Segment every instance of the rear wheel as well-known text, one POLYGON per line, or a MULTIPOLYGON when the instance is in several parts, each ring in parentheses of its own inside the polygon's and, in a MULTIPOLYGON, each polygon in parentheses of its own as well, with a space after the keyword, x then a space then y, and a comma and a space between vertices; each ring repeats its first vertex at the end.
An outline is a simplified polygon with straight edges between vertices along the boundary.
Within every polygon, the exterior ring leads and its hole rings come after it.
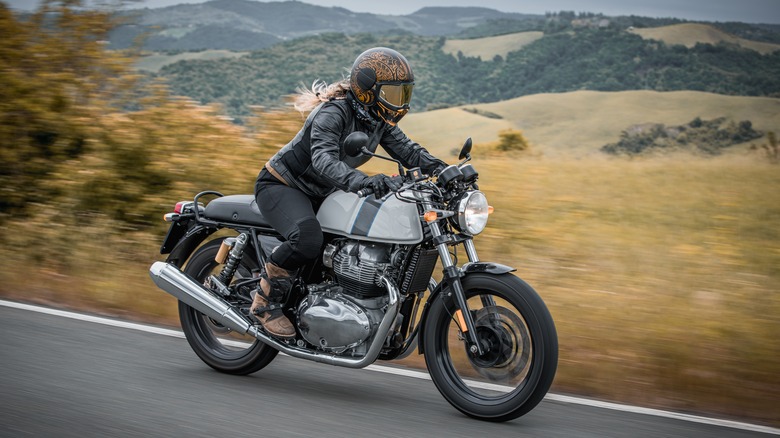
MULTIPOLYGON (((242 375, 253 373, 268 365, 279 352, 248 335, 237 333, 179 301, 179 312, 181 325, 186 338, 198 357, 211 367, 219 371, 231 374, 242 375)), ((218 275, 223 266, 214 260, 223 239, 217 239, 206 244, 196 251, 185 267, 184 272, 200 283, 205 282, 209 275, 218 275)), ((233 278, 233 283, 252 278, 252 271, 258 268, 257 264, 246 252, 233 278)), ((251 303, 247 297, 230 296, 227 301, 241 308, 249 309, 251 303)))
POLYGON ((454 300, 445 300, 443 291, 434 302, 424 324, 424 352, 427 366, 433 382, 449 403, 468 416, 489 421, 507 421, 523 415, 533 409, 544 397, 552 383, 557 367, 558 347, 556 330, 552 319, 543 301, 529 285, 513 275, 471 274, 462 279, 468 304, 483 351, 481 356, 472 355, 467 348, 464 334, 459 326, 454 300))

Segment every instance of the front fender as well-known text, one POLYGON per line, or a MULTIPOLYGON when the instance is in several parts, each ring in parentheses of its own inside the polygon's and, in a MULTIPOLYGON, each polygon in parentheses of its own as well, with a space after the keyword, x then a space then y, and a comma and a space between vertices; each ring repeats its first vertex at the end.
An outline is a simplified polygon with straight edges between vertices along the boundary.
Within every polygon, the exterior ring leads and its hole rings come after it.
POLYGON ((516 269, 505 265, 489 262, 470 262, 465 264, 460 269, 465 276, 471 273, 485 273, 497 275, 516 271, 516 269))
MULTIPOLYGON (((461 278, 471 275, 486 273, 492 275, 501 275, 516 271, 516 269, 502 264, 487 262, 470 262, 465 264, 461 268, 461 278)), ((440 282, 437 286, 431 293, 424 306, 420 321, 420 330, 418 336, 418 354, 424 354, 423 350, 425 331, 424 329, 429 310, 432 304, 439 296, 444 286, 444 282, 440 282)))

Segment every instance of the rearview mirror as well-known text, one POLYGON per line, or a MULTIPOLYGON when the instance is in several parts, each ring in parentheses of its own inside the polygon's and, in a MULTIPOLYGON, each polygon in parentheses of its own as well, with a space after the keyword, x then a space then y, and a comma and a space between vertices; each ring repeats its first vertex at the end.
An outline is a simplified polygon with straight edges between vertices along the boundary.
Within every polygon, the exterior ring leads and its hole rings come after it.
POLYGON ((463 160, 467 158, 470 158, 470 153, 472 149, 472 140, 470 136, 465 142, 460 152, 459 156, 459 160, 463 160))
POLYGON ((368 146, 369 138, 367 134, 363 132, 359 131, 355 131, 346 137, 343 143, 343 147, 345 152, 348 156, 355 157, 360 156, 364 148, 368 146))

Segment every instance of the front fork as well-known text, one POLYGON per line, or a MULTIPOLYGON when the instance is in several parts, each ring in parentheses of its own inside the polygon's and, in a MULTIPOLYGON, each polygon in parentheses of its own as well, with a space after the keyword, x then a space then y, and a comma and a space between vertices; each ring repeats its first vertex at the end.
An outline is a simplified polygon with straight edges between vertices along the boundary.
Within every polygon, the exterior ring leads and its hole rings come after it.
MULTIPOLYGON (((442 283, 444 283, 442 292, 445 299, 453 299, 453 294, 458 309, 456 317, 461 330, 465 336, 468 351, 475 356, 480 356, 485 353, 478 339, 474 320, 468 308, 465 291, 461 282, 462 270, 454 262, 450 254, 448 243, 437 221, 429 224, 431 232, 443 266, 443 274, 442 283)), ((463 242, 469 261, 474 263, 479 261, 472 238, 463 242)), ((486 306, 490 304, 482 302, 486 306)))

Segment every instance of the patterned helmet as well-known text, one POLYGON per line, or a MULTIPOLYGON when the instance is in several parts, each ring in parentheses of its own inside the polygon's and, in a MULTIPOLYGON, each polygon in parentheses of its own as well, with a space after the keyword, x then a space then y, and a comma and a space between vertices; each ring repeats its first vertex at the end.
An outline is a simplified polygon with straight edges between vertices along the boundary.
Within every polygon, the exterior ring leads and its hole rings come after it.
POLYGON ((357 57, 352 67, 350 78, 350 84, 351 90, 359 102, 365 105, 377 116, 381 118, 391 125, 395 125, 408 112, 414 84, 414 77, 410 65, 404 56, 392 49, 380 47, 367 50, 357 57))

